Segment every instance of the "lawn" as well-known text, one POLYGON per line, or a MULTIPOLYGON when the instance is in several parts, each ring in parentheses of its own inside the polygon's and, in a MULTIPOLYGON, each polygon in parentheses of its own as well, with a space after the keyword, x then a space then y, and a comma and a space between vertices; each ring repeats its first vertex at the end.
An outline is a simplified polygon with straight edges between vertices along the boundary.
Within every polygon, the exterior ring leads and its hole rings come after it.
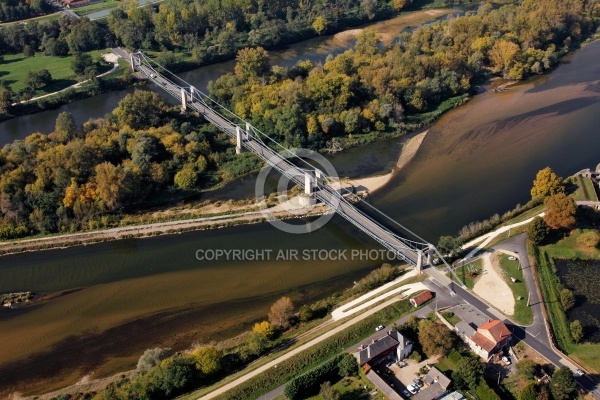
MULTIPOLYGON (((366 400, 373 399, 382 400, 384 397, 378 392, 373 398, 368 394, 373 389, 373 385, 368 380, 361 377, 348 377, 340 380, 333 385, 334 387, 344 400, 366 400), (364 389, 365 385, 368 389, 364 389)), ((322 395, 316 395, 318 396, 309 397, 308 400, 323 400, 322 395)), ((283 395, 280 399, 284 399, 283 395)))
POLYGON ((578 176, 568 178, 567 182, 574 186, 574 191, 570 195, 577 201, 597 201, 598 199, 594 186, 590 179, 586 177, 578 176))
POLYGON ((504 278, 511 289, 515 300, 515 306, 513 320, 519 324, 528 325, 533 322, 533 315, 531 307, 527 306, 528 290, 523 276, 523 272, 520 268, 518 259, 514 260, 510 260, 508 255, 502 254, 499 258, 500 267, 501 267, 504 273, 504 278), (517 280, 513 283, 510 279, 511 277, 517 280))
MULTIPOLYGON (((34 57, 26 57, 20 54, 12 55, 5 55, 4 60, 0 65, 0 79, 7 81, 15 92, 25 89, 25 80, 28 72, 46 69, 50 72, 53 80, 50 84, 36 91, 32 96, 36 96, 54 92, 65 88, 76 83, 78 81, 71 67, 73 56, 60 57, 54 56, 46 56, 41 53, 36 53, 34 57)), ((88 53, 94 57, 99 57, 100 51, 92 51, 88 53)), ((103 67, 100 72, 105 71, 111 67, 103 67)))
POLYGON ((99 11, 107 9, 115 8, 121 4, 121 0, 104 0, 99 2, 97 2, 86 6, 78 7, 71 10, 78 15, 83 16, 99 11))
MULTIPOLYGON (((481 258, 476 260, 455 269, 454 271, 456 275, 461 279, 466 287, 472 290, 474 286, 476 279, 481 275, 482 271, 482 262, 481 258)), ((449 272, 451 279, 456 280, 456 278, 449 272)))

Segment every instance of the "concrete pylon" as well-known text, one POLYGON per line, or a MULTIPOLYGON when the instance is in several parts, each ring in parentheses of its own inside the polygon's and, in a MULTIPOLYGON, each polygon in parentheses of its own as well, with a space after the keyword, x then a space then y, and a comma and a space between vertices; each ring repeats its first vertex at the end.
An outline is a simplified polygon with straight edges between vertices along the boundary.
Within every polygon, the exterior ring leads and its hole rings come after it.
POLYGON ((427 265, 432 266, 433 266, 433 258, 435 247, 431 244, 428 245, 427 254, 427 265))
POLYGON ((187 110, 187 98, 186 100, 187 95, 185 90, 182 86, 181 91, 181 108, 182 112, 187 110))
POLYGON ((192 86, 190 86, 190 102, 192 102, 193 104, 194 94, 195 88, 192 86))
POLYGON ((422 273, 423 261, 423 255, 421 251, 417 251, 417 258, 416 269, 418 274, 420 274, 422 273))
POLYGON ((316 169, 315 172, 316 182, 318 186, 321 186, 323 184, 324 174, 322 170, 316 169))
POLYGON ((251 140, 251 128, 249 123, 246 123, 246 136, 247 140, 251 140))
POLYGON ((304 173, 305 177, 305 194, 310 195, 312 194, 314 179, 308 172, 306 172, 304 173))
POLYGON ((236 154, 241 154, 242 150, 242 137, 241 130, 238 125, 237 127, 236 125, 236 154))
POLYGON ((133 73, 134 71, 135 73, 135 61, 133 53, 131 53, 130 56, 130 61, 133 73))

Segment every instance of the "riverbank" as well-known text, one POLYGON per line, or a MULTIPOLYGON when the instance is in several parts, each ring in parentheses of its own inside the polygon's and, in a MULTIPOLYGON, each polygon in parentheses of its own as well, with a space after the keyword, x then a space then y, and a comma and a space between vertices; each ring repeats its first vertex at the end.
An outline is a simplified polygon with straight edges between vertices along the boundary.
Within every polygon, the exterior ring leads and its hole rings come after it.
MULTIPOLYGON (((199 209, 185 208, 178 210, 167 210, 160 213, 154 213, 155 217, 161 219, 174 219, 154 223, 126 226, 94 231, 2 242, 0 244, 0 255, 5 255, 39 250, 62 249, 69 247, 116 240, 149 237, 168 234, 177 234, 197 230, 216 229, 240 225, 262 223, 272 218, 280 219, 303 218, 309 218, 332 212, 329 207, 323 204, 308 207, 304 209, 293 206, 291 210, 283 204, 278 204, 270 207, 265 210, 261 210, 262 204, 257 203, 236 205, 229 202, 217 202, 206 204, 199 209), (205 215, 195 218, 181 219, 177 216, 187 213, 204 213, 205 215)), ((427 134, 427 131, 410 136, 406 141, 392 171, 384 175, 351 180, 343 180, 342 186, 359 194, 363 192, 367 194, 373 193, 385 186, 398 171, 409 163, 416 154, 427 134)), ((293 203, 295 199, 287 200, 293 203)))

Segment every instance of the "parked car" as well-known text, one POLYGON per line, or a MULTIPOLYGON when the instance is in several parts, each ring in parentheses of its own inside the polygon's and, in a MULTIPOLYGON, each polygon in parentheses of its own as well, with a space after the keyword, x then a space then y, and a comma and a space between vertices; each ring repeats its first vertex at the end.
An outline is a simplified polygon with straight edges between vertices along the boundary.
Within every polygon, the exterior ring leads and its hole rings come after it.
POLYGON ((579 377, 585 375, 585 372, 580 369, 575 369, 574 374, 574 375, 579 377))
POLYGON ((505 356, 504 355, 501 359, 504 363, 506 365, 510 365, 511 363, 510 359, 505 356))
POLYGON ((406 389, 402 391, 403 396, 407 398, 410 398, 411 397, 411 393, 407 390, 406 389))
POLYGON ((413 381, 415 386, 417 386, 419 389, 423 387, 423 383, 422 382, 419 378, 415 378, 413 381))
POLYGON ((415 394, 419 391, 419 388, 413 384, 411 384, 407 386, 407 389, 410 393, 415 394))
POLYGON ((376 332, 380 331, 386 328, 382 325, 380 325, 375 328, 376 332))

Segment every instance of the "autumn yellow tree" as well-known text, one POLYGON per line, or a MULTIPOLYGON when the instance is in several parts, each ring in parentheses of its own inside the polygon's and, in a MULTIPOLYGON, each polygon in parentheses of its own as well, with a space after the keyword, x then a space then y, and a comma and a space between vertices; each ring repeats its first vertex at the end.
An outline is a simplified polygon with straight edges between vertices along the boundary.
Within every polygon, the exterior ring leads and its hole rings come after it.
POLYGON ((318 35, 322 35, 327 29, 328 25, 326 18, 322 16, 318 16, 312 24, 312 27, 318 35))
POLYGON ((491 49, 488 54, 491 61, 494 69, 498 71, 502 71, 505 75, 510 70, 518 52, 520 48, 517 44, 506 40, 498 40, 491 49))
POLYGON ((269 339, 271 338, 273 334, 273 330, 271 324, 267 321, 261 321, 263 322, 256 323, 253 328, 253 332, 256 333, 263 335, 264 337, 269 339))
POLYGON ((269 70, 269 57, 267 51, 261 47, 255 48, 246 48, 242 49, 237 53, 236 60, 236 64, 234 68, 235 75, 240 81, 245 82, 256 80, 257 78, 266 74, 269 70))
POLYGON ((536 199, 543 198, 560 193, 564 193, 565 187, 564 189, 563 179, 558 176, 549 166, 537 172, 531 191, 531 195, 532 199, 536 199))
POLYGON ((221 369, 221 362, 222 356, 221 352, 212 346, 202 346, 204 347, 199 347, 193 350, 191 353, 194 358, 196 362, 196 368, 203 373, 207 375, 211 375, 217 372, 221 369))
POLYGON ((547 225, 554 229, 564 228, 569 229, 575 225, 576 221, 575 215, 576 215, 577 206, 574 200, 570 197, 563 193, 558 193, 545 199, 546 213, 545 211, 544 220, 547 225))

